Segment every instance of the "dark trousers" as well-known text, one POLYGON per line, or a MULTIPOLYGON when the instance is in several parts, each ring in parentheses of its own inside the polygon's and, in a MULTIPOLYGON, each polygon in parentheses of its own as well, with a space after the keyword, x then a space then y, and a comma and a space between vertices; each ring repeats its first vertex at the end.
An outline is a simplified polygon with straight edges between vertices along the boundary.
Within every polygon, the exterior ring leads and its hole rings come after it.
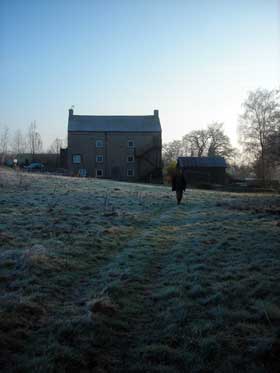
POLYGON ((177 205, 178 203, 179 205, 181 201, 183 196, 183 190, 179 189, 180 190, 176 190, 177 205))

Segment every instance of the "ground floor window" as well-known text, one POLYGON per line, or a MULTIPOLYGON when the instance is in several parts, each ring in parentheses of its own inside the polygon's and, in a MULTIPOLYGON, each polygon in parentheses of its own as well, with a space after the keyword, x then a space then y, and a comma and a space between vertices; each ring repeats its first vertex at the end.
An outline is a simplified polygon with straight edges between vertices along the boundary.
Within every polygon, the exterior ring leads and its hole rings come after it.
POLYGON ((96 177, 103 177, 103 169, 97 169, 96 172, 96 177))
POLYGON ((79 154, 73 154, 72 157, 72 163, 75 164, 80 164, 81 162, 81 155, 79 154))
POLYGON ((86 177, 87 175, 87 170, 85 169, 79 169, 78 174, 80 177, 86 177))
POLYGON ((134 175, 134 169, 133 168, 129 168, 128 170, 127 168, 127 176, 129 177, 133 177, 134 175))

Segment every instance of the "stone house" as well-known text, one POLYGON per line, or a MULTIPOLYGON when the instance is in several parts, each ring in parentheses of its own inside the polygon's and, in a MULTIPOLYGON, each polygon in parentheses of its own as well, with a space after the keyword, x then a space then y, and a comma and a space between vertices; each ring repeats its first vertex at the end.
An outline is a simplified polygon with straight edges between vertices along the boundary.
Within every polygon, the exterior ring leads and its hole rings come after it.
POLYGON ((158 110, 154 110, 154 114, 146 116, 100 116, 74 115, 73 109, 70 108, 68 122, 68 143, 67 158, 68 168, 71 175, 76 175, 96 177, 130 181, 146 181, 160 182, 162 175, 162 159, 161 154, 162 148, 161 127, 158 110))

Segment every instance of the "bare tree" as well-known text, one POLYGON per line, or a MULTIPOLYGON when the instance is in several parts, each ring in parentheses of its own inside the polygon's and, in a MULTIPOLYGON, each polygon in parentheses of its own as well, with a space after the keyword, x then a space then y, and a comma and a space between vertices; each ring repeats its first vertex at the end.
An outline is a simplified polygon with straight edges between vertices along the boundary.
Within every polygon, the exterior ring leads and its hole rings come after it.
POLYGON ((207 150, 208 138, 208 132, 205 130, 194 130, 184 136, 182 140, 184 145, 185 154, 187 155, 201 157, 205 154, 207 150))
POLYGON ((0 138, 0 159, 2 164, 4 163, 8 152, 9 136, 9 130, 6 126, 1 129, 0 138))
POLYGON ((33 159, 35 155, 35 154, 40 153, 38 152, 42 151, 42 140, 40 135, 38 131, 37 130, 36 121, 32 121, 30 125, 28 131, 28 144, 30 152, 32 156, 33 159))
POLYGON ((24 153, 26 150, 26 140, 21 131, 21 130, 17 129, 13 137, 12 146, 12 152, 16 155, 24 153))
POLYGON ((173 140, 175 141, 172 141, 163 145, 163 160, 166 165, 172 162, 172 161, 176 161, 178 157, 184 155, 183 152, 183 150, 182 141, 178 140, 173 140))
POLYGON ((60 150, 63 146, 63 140, 58 138, 56 138, 51 145, 49 149, 49 153, 56 154, 56 167, 58 167, 60 158, 60 150))
POLYGON ((210 124, 206 130, 195 130, 183 136, 182 140, 175 140, 164 145, 163 148, 163 159, 166 165, 175 160, 180 156, 190 156, 201 157, 206 156, 231 158, 235 153, 235 151, 231 145, 229 138, 224 132, 222 123, 213 122, 215 123, 210 124))
POLYGON ((268 157, 271 162, 276 164, 280 164, 280 129, 277 129, 274 133, 269 136, 268 141, 267 149, 268 157))
POLYGON ((224 133, 223 127, 223 123, 214 122, 208 126, 206 130, 196 130, 192 131, 184 136, 182 140, 185 155, 201 157, 204 156, 215 157, 219 156, 229 158, 233 155, 234 151, 230 143, 229 137, 224 133))
POLYGON ((256 91, 250 92, 247 98, 243 104, 244 111, 240 117, 240 124, 239 128, 240 142, 247 153, 251 156, 253 161, 260 163, 261 175, 264 182, 266 181, 266 174, 269 155, 268 151, 272 136, 279 130, 280 106, 279 91, 275 90, 257 89, 256 91))
POLYGON ((63 146, 63 140, 58 138, 56 138, 51 145, 48 152, 54 154, 60 154, 60 150, 63 146))
POLYGON ((219 156, 223 157, 228 158, 232 157, 234 154, 234 150, 230 143, 230 139, 229 138, 224 132, 223 127, 223 123, 213 122, 215 123, 210 124, 207 129, 208 146, 207 155, 210 157, 214 157, 219 156))

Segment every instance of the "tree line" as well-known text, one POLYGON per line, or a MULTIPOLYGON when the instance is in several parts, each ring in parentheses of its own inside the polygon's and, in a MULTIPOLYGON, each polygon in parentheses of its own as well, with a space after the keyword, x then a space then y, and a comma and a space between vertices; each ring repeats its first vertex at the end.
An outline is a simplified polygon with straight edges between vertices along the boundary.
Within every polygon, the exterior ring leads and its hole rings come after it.
POLYGON ((179 140, 175 140, 163 145, 163 158, 166 163, 169 163, 176 160, 180 156, 190 156, 199 157, 208 156, 215 157, 219 156, 229 158, 233 156, 236 150, 231 145, 229 137, 224 133, 223 124, 216 122, 211 124, 204 130, 194 130, 188 133, 179 140))
MULTIPOLYGON (((16 156, 20 154, 30 154, 34 158, 36 154, 43 153, 43 143, 42 138, 37 127, 36 121, 32 121, 29 126, 26 132, 24 133, 19 129, 12 134, 7 126, 0 127, 0 163, 4 164, 6 159, 11 155, 16 156)), ((61 139, 56 138, 46 152, 48 153, 59 154, 60 152, 60 148, 64 147, 66 142, 61 139)))
MULTIPOLYGON (((210 123, 206 129, 193 130, 183 136, 181 140, 174 140, 163 145, 163 156, 164 166, 167 167, 180 156, 195 156, 199 157, 208 156, 215 157, 220 156, 225 158, 234 167, 244 171, 253 170, 256 176, 264 180, 273 179, 276 167, 280 168, 280 89, 275 89, 271 90, 259 88, 257 90, 249 92, 245 100, 242 105, 242 111, 239 117, 239 141, 242 150, 241 153, 231 145, 230 138, 224 133, 223 123, 217 122, 210 123)), ((8 127, 0 127, 0 163, 4 163, 7 155, 11 154, 15 156, 19 154, 30 153, 34 159, 35 155, 43 151, 43 142, 35 121, 33 120, 25 133, 18 129, 12 136, 8 127)), ((56 138, 47 150, 48 153, 59 154, 60 150, 66 144, 62 139, 56 138)))
POLYGON ((273 179, 275 169, 280 166, 280 89, 269 90, 260 88, 249 93, 242 105, 242 111, 239 117, 239 123, 238 130, 241 152, 232 146, 229 138, 224 132, 223 123, 214 122, 208 125, 207 129, 194 130, 189 132, 179 140, 172 141, 163 145, 163 157, 164 163, 167 168, 180 156, 192 156, 201 157, 205 156, 214 157, 224 157, 233 167, 237 168, 241 171, 253 170, 255 175, 265 181, 269 179, 273 179))

